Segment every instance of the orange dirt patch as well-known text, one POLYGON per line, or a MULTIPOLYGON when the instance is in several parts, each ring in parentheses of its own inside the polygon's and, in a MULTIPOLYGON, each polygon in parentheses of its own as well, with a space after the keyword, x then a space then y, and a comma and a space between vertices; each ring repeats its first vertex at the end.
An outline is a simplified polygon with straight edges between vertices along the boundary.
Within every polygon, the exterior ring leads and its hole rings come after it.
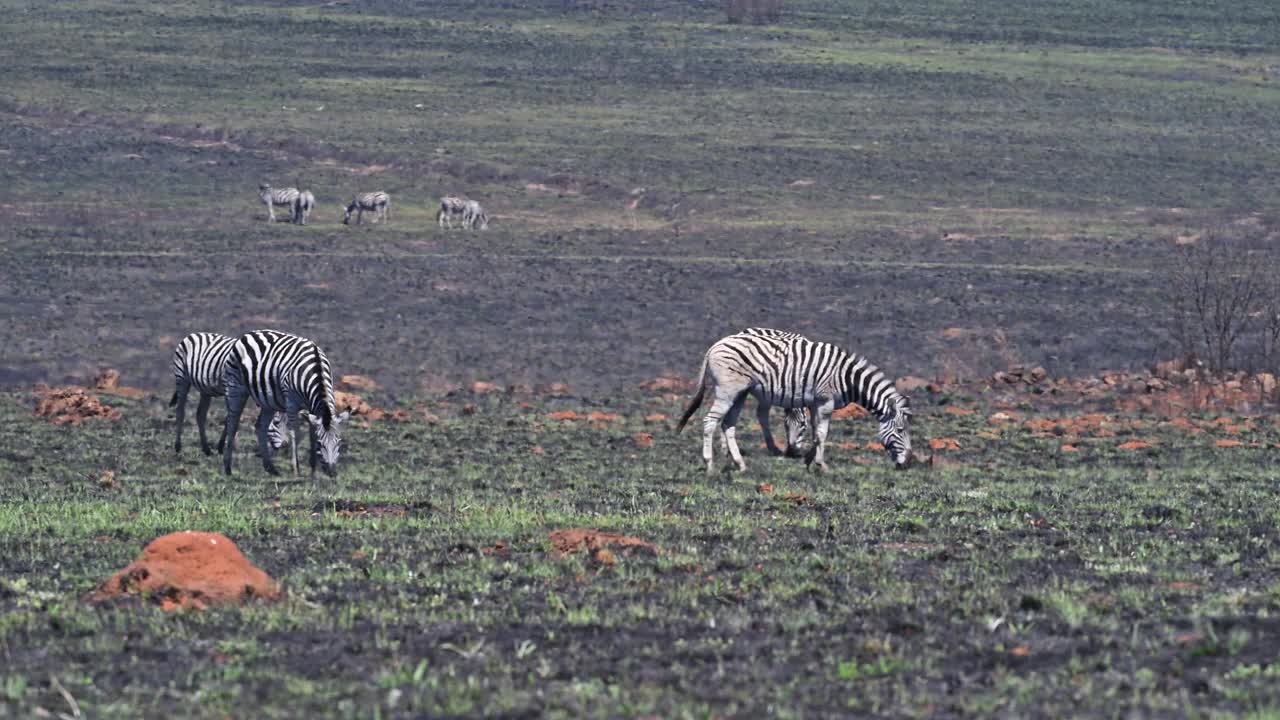
POLYGON ((471 392, 475 394, 485 394, 499 391, 500 387, 496 383, 481 381, 474 381, 471 386, 471 392))
POLYGON ((972 410, 952 405, 948 405, 944 410, 946 413, 959 416, 966 416, 971 415, 975 412, 972 410))
POLYGON ((1030 655, 1030 648, 1025 645, 1021 645, 1015 647, 1010 650, 1010 655, 1017 657, 1024 657, 1030 655))
POLYGON ((618 414, 593 411, 586 416, 588 420, 594 423, 607 423, 619 418, 618 414))
POLYGON ((960 446, 956 438, 946 437, 948 438, 935 438, 929 440, 929 447, 934 450, 959 450, 960 446))
POLYGON ((802 493, 791 492, 781 496, 782 500, 793 503, 797 505, 805 505, 810 503, 810 497, 802 493))
POLYGON ((353 415, 364 416, 368 417, 375 409, 371 406, 358 395, 352 393, 341 391, 335 391, 334 394, 335 403, 339 412, 345 409, 349 409, 353 415))
POLYGON ((1127 450, 1135 450, 1148 448, 1152 447, 1152 443, 1134 440, 1121 443, 1117 446, 1118 449, 1127 450))
POLYGON ((105 369, 94 381, 94 387, 99 393, 111 394, 125 397, 136 398, 144 397, 148 392, 139 388, 119 386, 120 371, 113 369, 105 369))
POLYGON ((665 422, 668 418, 665 414, 659 413, 654 413, 644 417, 645 422, 651 422, 656 423, 665 422))
POLYGON ((248 561, 231 540, 220 534, 192 531, 185 531, 162 536, 148 544, 139 558, 97 587, 85 600, 92 602, 102 602, 116 597, 138 595, 166 610, 182 608, 202 609, 210 605, 242 603, 256 598, 278 600, 283 592, 272 578, 248 561))
POLYGON ((1069 444, 1063 444, 1060 448, 1060 452, 1077 452, 1080 450, 1076 446, 1069 444))
POLYGON ((633 435, 632 440, 636 447, 644 449, 651 448, 654 444, 654 437, 652 433, 640 432, 633 435))
POLYGON ((774 486, 769 483, 765 482, 761 483, 757 486, 757 491, 762 494, 771 494, 774 490, 774 486))
POLYGON ((38 385, 36 391, 39 397, 35 412, 37 416, 49 418, 56 424, 65 424, 78 425, 86 419, 103 418, 110 420, 118 420, 122 417, 119 410, 103 405, 95 394, 85 388, 77 386, 69 386, 53 388, 43 385, 38 385))
POLYGON ((865 408, 855 404, 849 404, 832 412, 832 419, 854 419, 866 417, 870 414, 865 408))
POLYGON ((1240 447, 1246 445, 1243 441, 1231 439, 1220 439, 1215 442, 1215 447, 1226 448, 1240 447))
POLYGON ((548 418, 552 420, 568 421, 580 419, 581 417, 577 412, 570 410, 560 411, 549 413, 548 418))
POLYGON ((593 553, 601 548, 612 547, 622 548, 622 553, 644 552, 655 555, 658 551, 657 546, 646 541, 631 537, 582 528, 576 528, 551 531, 548 536, 556 553, 562 555, 569 554, 585 549, 593 553))

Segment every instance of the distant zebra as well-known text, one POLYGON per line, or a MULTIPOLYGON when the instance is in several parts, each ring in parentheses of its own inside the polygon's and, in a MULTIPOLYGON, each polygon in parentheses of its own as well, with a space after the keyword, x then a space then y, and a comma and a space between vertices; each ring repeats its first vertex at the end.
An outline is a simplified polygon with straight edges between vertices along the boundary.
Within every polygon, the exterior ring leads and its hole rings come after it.
POLYGON ((878 368, 860 356, 826 343, 810 341, 804 337, 761 328, 756 328, 717 340, 707 351, 700 373, 698 393, 692 398, 676 429, 681 430, 701 405, 709 385, 715 400, 703 419, 703 456, 709 474, 714 473, 713 440, 717 425, 723 429, 731 458, 740 471, 746 469, 735 439, 735 424, 748 394, 757 398, 757 414, 771 452, 777 452, 768 429, 768 410, 774 403, 789 409, 807 408, 812 429, 812 446, 806 454, 806 463, 825 471, 824 450, 831 414, 837 408, 855 402, 877 415, 880 422, 878 438, 899 469, 909 466, 913 459, 909 434, 910 404, 878 368))
POLYGON ((463 198, 455 196, 445 196, 440 199, 440 208, 437 214, 437 222, 440 227, 446 227, 452 230, 452 218, 456 216, 463 218, 464 227, 466 223, 466 209, 468 201, 463 198))
POLYGON ((276 218, 273 207, 278 206, 287 206, 290 210, 290 221, 296 221, 295 204, 300 192, 295 188, 274 189, 268 184, 260 184, 259 189, 259 198, 268 208, 268 221, 274 223, 276 218))
POLYGON ((235 342, 226 366, 227 442, 223 452, 224 472, 231 474, 233 449, 240 418, 248 399, 252 397, 264 411, 255 424, 264 468, 271 476, 280 474, 272 462, 272 449, 266 441, 268 427, 264 419, 266 410, 287 413, 288 431, 293 440, 292 468, 296 476, 299 471, 296 430, 299 418, 308 425, 310 437, 310 465, 313 478, 318 460, 328 475, 335 475, 341 447, 340 427, 350 416, 350 411, 336 412, 331 369, 328 359, 318 345, 302 337, 272 330, 247 333, 235 342))
MULTIPOLYGON (((175 379, 175 391, 170 402, 170 407, 175 407, 176 421, 175 452, 181 453, 186 400, 193 385, 200 395, 197 409, 196 421, 202 450, 205 455, 212 455, 206 436, 207 416, 212 398, 225 395, 225 366, 235 340, 217 333, 193 333, 182 339, 174 351, 173 368, 175 379)), ((285 415, 275 412, 268 431, 272 448, 279 448, 290 441, 285 429, 285 415)), ((223 449, 226 437, 225 427, 217 446, 220 453, 223 449)))
POLYGON ((300 191, 294 202, 293 211, 293 222, 306 225, 310 214, 315 206, 315 196, 309 191, 300 191))
POLYGON ((488 221, 488 215, 483 209, 478 201, 472 200, 467 200, 464 204, 462 224, 465 227, 475 230, 482 230, 487 229, 488 221))
POLYGON ((348 224, 352 213, 357 212, 357 224, 361 224, 363 211, 377 211, 373 223, 389 218, 390 197, 386 192, 376 191, 378 192, 363 193, 355 195, 350 203, 346 206, 343 223, 348 224))

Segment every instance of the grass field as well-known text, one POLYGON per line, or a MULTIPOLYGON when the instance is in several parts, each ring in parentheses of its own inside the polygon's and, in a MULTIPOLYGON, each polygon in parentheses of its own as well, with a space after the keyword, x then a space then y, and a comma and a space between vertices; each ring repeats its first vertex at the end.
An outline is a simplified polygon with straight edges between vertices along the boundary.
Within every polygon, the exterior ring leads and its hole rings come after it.
POLYGON ((814 476, 751 445, 748 473, 705 479, 693 435, 670 432, 679 399, 637 389, 654 376, 690 376, 714 339, 752 324, 793 329, 861 351, 895 375, 974 380, 1013 363, 1043 364, 1054 377, 1137 367, 1172 354, 1161 327, 1173 240, 1225 226, 1270 244, 1280 224, 1280 19, 1271 2, 788 2, 778 25, 726 25, 716 3, 541 0, 528 2, 0 2, 0 308, 0 716, 71 713, 70 695, 88 717, 493 716, 1223 716, 1280 714, 1277 426, 1268 414, 1204 408, 1198 435, 1161 417, 1115 413, 1119 436, 1037 437, 1023 425, 990 426, 996 407, 1040 418, 1084 411, 976 385, 920 397, 917 439, 956 438, 932 468, 898 474, 864 444, 875 436, 869 421, 840 423, 829 476, 814 476), (174 459, 167 410, 173 344, 195 329, 234 333, 264 327, 295 331, 321 342, 339 374, 364 373, 383 385, 371 399, 412 419, 352 427, 338 480, 271 482, 253 458, 245 432, 234 478, 195 451, 174 459), (91 608, 78 600, 155 536, 182 528, 224 532, 289 591, 283 604, 176 614, 125 604, 91 608), (34 383, 85 382, 109 366, 145 396, 109 399, 124 419, 59 428, 32 416, 34 383), (554 551, 547 533, 579 526, 638 536, 660 549, 606 560, 554 551), (256 184, 309 186, 321 202, 310 226, 266 223, 256 184), (481 199, 494 218, 486 233, 437 231, 435 202, 449 192, 481 199), (394 197, 389 225, 341 226, 341 203, 374 188, 394 197), (475 380, 569 391, 472 395, 475 380), (618 414, 597 422, 549 419, 564 410, 618 414))

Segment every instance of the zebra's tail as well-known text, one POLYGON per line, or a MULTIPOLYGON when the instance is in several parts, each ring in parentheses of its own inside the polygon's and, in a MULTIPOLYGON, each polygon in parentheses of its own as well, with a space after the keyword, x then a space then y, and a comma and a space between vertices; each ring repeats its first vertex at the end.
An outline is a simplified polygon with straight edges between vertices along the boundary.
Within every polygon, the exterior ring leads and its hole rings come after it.
POLYGON ((683 413, 682 417, 677 426, 677 433, 681 432, 689 420, 702 404, 705 396, 705 380, 707 368, 707 359, 704 357, 697 381, 698 391, 690 401, 683 413))
POLYGON ((176 389, 169 403, 169 407, 174 407, 178 404, 179 394, 176 389))

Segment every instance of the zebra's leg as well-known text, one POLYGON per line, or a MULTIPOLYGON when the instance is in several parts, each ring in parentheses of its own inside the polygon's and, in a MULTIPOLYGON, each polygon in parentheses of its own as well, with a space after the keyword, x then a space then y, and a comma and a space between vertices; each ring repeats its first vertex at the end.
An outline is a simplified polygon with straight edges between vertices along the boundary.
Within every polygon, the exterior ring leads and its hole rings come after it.
POLYGON ((757 418, 761 428, 769 454, 773 456, 778 456, 783 453, 777 446, 771 430, 769 416, 771 405, 763 399, 761 394, 756 394, 757 406, 757 418))
MULTIPOLYGON (((716 430, 721 428, 721 421, 733 404, 733 397, 723 397, 718 394, 703 419, 703 458, 706 465, 708 475, 715 475, 713 448, 716 430)), ((728 436, 725 432, 725 450, 728 451, 728 436)))
POLYGON ((803 449, 804 435, 807 429, 806 411, 803 407, 787 410, 785 423, 787 436, 787 444, 785 452, 786 457, 793 458, 803 457, 804 453, 803 449))
POLYGON ((286 409, 286 419, 289 431, 291 450, 291 465, 294 476, 298 477, 300 474, 298 454, 298 444, 297 430, 300 426, 300 422, 299 412, 301 408, 297 406, 288 405, 286 409))
POLYGON ((178 381, 172 403, 175 407, 176 426, 175 453, 180 453, 182 446, 182 435, 185 418, 185 406, 191 383, 178 381))
POLYGON ((238 374, 228 370, 227 375, 226 405, 227 412, 224 424, 225 445, 223 451, 224 472, 229 476, 232 472, 232 461, 239 422, 248 397, 247 391, 240 382, 238 374))
POLYGON ((741 473, 747 469, 736 441, 736 423, 746 401, 747 393, 743 392, 735 399, 722 420, 722 425, 731 458, 741 473))
POLYGON ((822 405, 814 405, 810 407, 810 421, 813 425, 813 445, 806 455, 806 465, 824 473, 827 469, 824 459, 825 441, 828 434, 831 415, 834 409, 833 403, 829 402, 822 405))
POLYGON ((269 201, 266 204, 268 211, 268 223, 274 223, 276 218, 274 214, 273 203, 269 201))
POLYGON ((208 413, 212 399, 211 395, 201 393, 197 408, 196 421, 200 442, 202 452, 207 456, 213 453, 208 443, 206 430, 208 413))
POLYGON ((259 454, 266 472, 271 475, 276 476, 280 474, 272 461, 274 450, 271 445, 269 433, 269 429, 275 414, 273 409, 262 407, 255 423, 259 454))

